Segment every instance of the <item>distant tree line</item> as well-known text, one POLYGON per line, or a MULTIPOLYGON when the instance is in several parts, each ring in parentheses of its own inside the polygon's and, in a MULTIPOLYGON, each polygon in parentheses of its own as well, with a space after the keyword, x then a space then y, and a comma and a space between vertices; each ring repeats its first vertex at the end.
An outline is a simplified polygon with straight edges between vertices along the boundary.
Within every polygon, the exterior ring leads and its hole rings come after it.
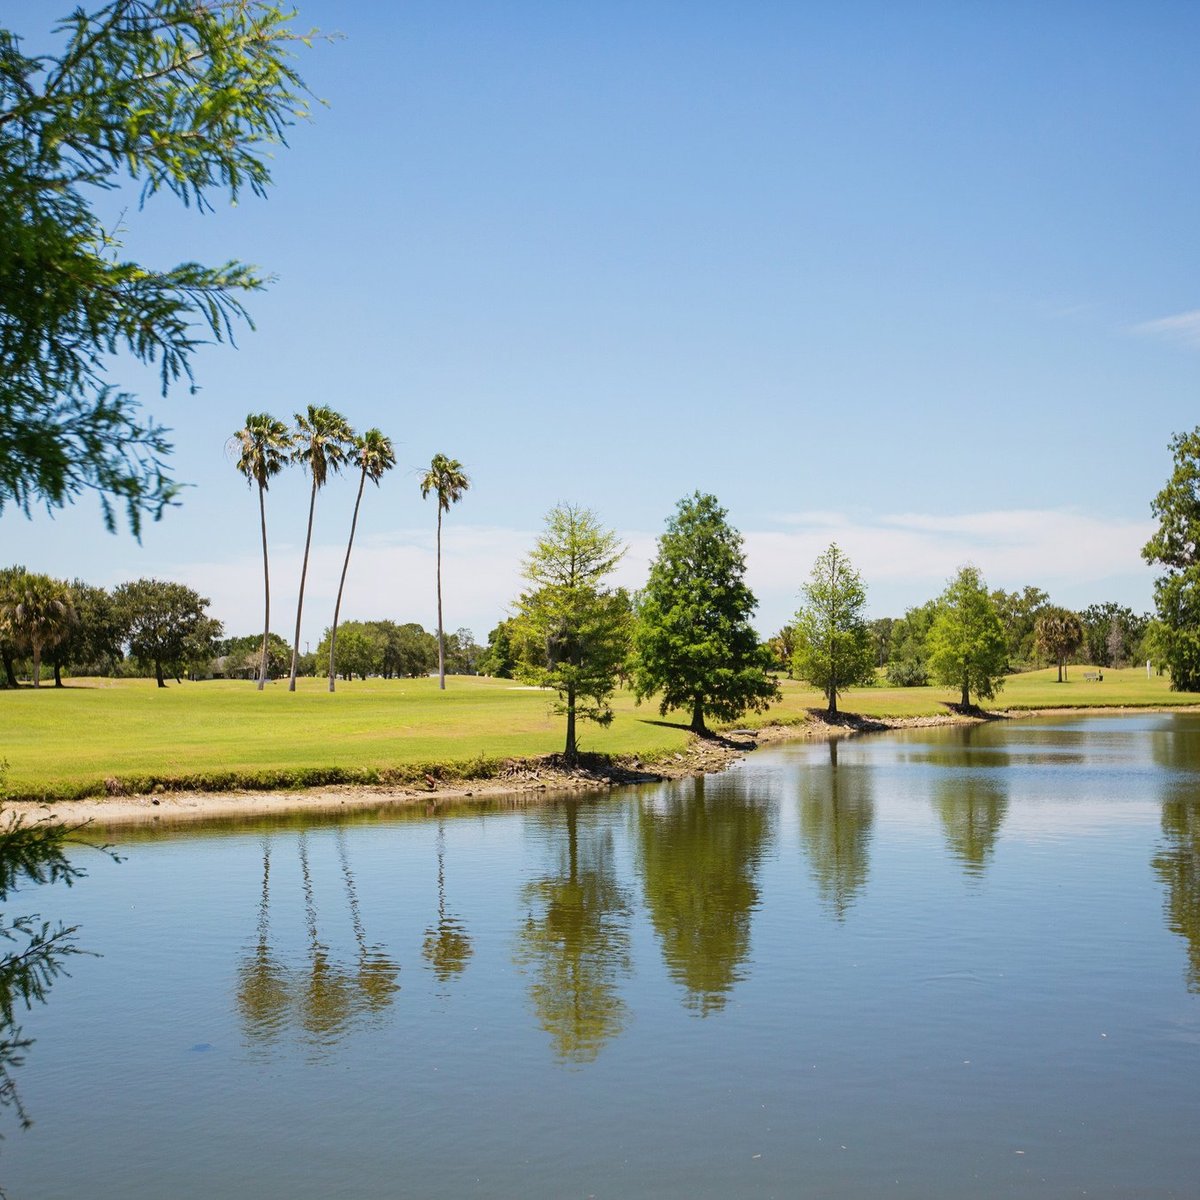
MULTIPOLYGON (((64 581, 14 566, 0 570, 0 686, 18 687, 22 675, 39 687, 45 670, 60 687, 65 676, 153 676, 161 687, 169 679, 223 677, 258 679, 263 660, 261 634, 225 638, 222 624, 208 613, 209 600, 184 584, 145 578, 120 585, 111 591, 78 580, 64 581)), ((342 623, 340 636, 344 643, 340 669, 344 678, 375 676, 392 677, 428 675, 438 667, 438 639, 418 624, 380 620, 342 623)), ((316 653, 293 656, 293 646, 273 632, 267 640, 267 679, 289 678, 294 656, 299 674, 315 675, 327 660, 333 627, 327 628, 316 653)), ((445 637, 445 669, 450 675, 475 673, 485 652, 465 627, 445 637)))

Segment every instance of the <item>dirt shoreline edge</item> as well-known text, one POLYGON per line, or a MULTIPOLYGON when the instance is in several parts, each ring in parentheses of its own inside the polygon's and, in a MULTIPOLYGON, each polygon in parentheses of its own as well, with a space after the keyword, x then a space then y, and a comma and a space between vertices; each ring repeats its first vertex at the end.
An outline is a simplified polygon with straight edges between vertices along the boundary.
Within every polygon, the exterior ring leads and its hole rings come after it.
POLYGON ((615 787, 660 782, 717 773, 739 761, 759 746, 798 740, 825 740, 911 728, 971 724, 1045 716, 1127 715, 1133 713, 1180 711, 1180 707, 1100 706, 940 714, 902 718, 876 718, 844 713, 833 721, 816 711, 804 722, 722 732, 710 739, 695 738, 683 751, 658 759, 589 757, 573 770, 563 766, 558 755, 509 760, 498 775, 476 779, 439 780, 429 776, 427 786, 348 784, 280 791, 165 792, 158 794, 94 797, 47 802, 3 800, 3 817, 9 821, 57 820, 103 830, 130 826, 172 827, 197 822, 291 814, 331 814, 356 809, 439 805, 445 802, 511 798, 527 803, 584 793, 603 793, 615 787))

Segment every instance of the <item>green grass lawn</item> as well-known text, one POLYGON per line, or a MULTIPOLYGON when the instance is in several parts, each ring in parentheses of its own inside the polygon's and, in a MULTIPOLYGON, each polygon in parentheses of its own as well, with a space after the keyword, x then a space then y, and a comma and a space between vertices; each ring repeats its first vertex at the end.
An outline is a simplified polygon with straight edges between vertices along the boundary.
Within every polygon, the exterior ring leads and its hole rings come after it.
MULTIPOLYGON (((452 676, 444 693, 433 679, 341 683, 331 696, 323 680, 301 680, 296 695, 277 682, 260 695, 252 683, 228 681, 186 683, 159 690, 151 680, 77 680, 64 689, 47 688, 0 692, 0 757, 9 764, 3 788, 11 798, 66 797, 104 793, 106 780, 116 779, 128 790, 170 787, 286 786, 347 781, 404 780, 434 765, 449 773, 485 773, 480 764, 561 751, 565 720, 550 711, 551 695, 502 680, 452 676)), ((1084 668, 1072 667, 1068 683, 1056 684, 1054 669, 1009 677, 992 707, 1026 709, 1063 706, 1162 706, 1200 703, 1200 695, 1170 692, 1166 678, 1146 678, 1144 669, 1106 671, 1103 683, 1084 683, 1084 668)), ((616 719, 607 729, 581 724, 581 749, 610 754, 639 754, 650 758, 680 750, 688 742, 684 713, 662 721, 655 706, 636 706, 629 692, 615 697, 616 719)), ((841 710, 880 718, 944 714, 957 696, 946 689, 876 687, 851 690, 840 699, 841 710)), ((823 696, 803 685, 784 680, 782 703, 736 724, 747 726, 804 721, 812 709, 824 709, 823 696)))

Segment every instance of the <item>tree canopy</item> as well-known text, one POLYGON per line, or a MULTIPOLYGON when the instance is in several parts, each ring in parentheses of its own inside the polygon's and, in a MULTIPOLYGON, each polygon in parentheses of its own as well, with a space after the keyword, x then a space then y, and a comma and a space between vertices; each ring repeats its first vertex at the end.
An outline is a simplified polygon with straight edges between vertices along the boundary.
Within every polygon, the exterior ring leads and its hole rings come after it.
POLYGON ((1169 669, 1172 690, 1200 691, 1200 426, 1187 433, 1176 434, 1170 443, 1175 467, 1170 478, 1151 503, 1152 512, 1159 521, 1159 528, 1143 548, 1142 555, 1148 562, 1163 564, 1167 573, 1155 582, 1155 597, 1159 626, 1154 640, 1169 669))
POLYGON ((567 716, 564 758, 573 763, 578 753, 576 723, 581 717, 605 725, 612 721, 611 698, 628 648, 630 606, 627 594, 610 586, 609 577, 625 551, 614 532, 604 529, 592 511, 571 505, 557 505, 546 517, 546 528, 525 562, 524 575, 530 586, 517 600, 514 633, 521 650, 518 676, 538 686, 553 688, 560 698, 556 709, 567 716))
POLYGON ((771 675, 772 651, 761 645, 749 620, 758 603, 744 581, 745 559, 741 535, 726 522, 727 513, 713 495, 698 492, 680 501, 663 534, 644 590, 637 596, 633 662, 635 689, 639 700, 659 694, 661 714, 682 707, 691 713, 691 729, 707 734, 706 717, 732 721, 748 709, 762 711, 780 692, 771 675))
POLYGON ((1058 668, 1058 682, 1064 682, 1066 660, 1078 650, 1084 639, 1083 627, 1077 614, 1057 606, 1046 606, 1039 612, 1035 626, 1035 646, 1038 652, 1056 663, 1058 668))
POLYGON ((157 518, 178 491, 167 472, 168 430, 142 415, 136 399, 107 381, 111 361, 118 353, 157 367, 164 395, 177 379, 191 381, 193 352, 206 340, 229 340, 236 322, 248 318, 240 296, 263 287, 267 279, 257 268, 233 261, 215 267, 189 261, 165 268, 132 261, 122 254, 123 228, 105 225, 95 208, 98 196, 129 179, 140 184, 142 201, 160 192, 172 193, 185 204, 209 209, 217 192, 235 199, 245 190, 262 196, 271 182, 269 153, 307 108, 306 90, 292 63, 292 49, 301 41, 286 10, 253 0, 112 0, 89 12, 80 6, 58 23, 61 51, 27 56, 17 33, 0 28, 0 332, 0 508, 62 507, 88 489, 98 494, 106 527, 115 528, 115 506, 121 506, 135 535, 145 515, 157 518))
POLYGON ((961 689, 961 706, 969 708, 971 691, 981 698, 991 699, 1002 685, 1007 655, 1007 646, 1003 627, 979 570, 973 566, 963 566, 951 581, 940 599, 937 613, 928 636, 929 665, 932 676, 939 683, 961 689))
POLYGON ((795 674, 825 692, 828 714, 837 715, 837 694, 850 686, 870 684, 874 678, 875 649, 870 629, 864 614, 866 595, 859 574, 836 544, 832 544, 815 561, 809 581, 803 588, 805 602, 795 617, 796 643, 793 662, 795 674))
POLYGON ((180 672, 190 663, 202 657, 211 657, 221 632, 220 625, 206 614, 209 601, 184 584, 154 579, 139 579, 119 586, 113 593, 114 603, 123 623, 130 652, 142 663, 153 666, 158 686, 165 687, 164 671, 180 672))

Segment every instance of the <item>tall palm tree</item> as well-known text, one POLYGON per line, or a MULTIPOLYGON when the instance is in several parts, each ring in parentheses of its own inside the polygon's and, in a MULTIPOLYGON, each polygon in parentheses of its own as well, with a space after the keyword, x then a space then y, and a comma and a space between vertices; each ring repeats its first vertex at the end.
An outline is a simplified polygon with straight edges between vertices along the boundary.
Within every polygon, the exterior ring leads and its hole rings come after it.
POLYGON ((451 504, 458 502, 470 485, 470 480, 462 469, 462 463, 437 453, 431 461, 430 468, 421 481, 421 494, 424 499, 434 490, 437 494, 437 604, 438 626, 439 686, 445 690, 445 664, 441 574, 441 540, 442 514, 449 511, 451 504))
POLYGON ((312 485, 306 540, 299 589, 295 633, 289 684, 289 691, 295 692, 303 601, 317 491, 326 483, 330 471, 336 473, 346 462, 355 435, 344 416, 327 407, 309 405, 306 414, 297 414, 292 461, 298 462, 311 473, 312 485))
POLYGON ((329 692, 335 691, 335 652, 340 608, 356 527, 360 504, 366 482, 368 478, 377 486, 382 475, 396 464, 392 442, 376 427, 355 438, 350 455, 351 460, 361 467, 360 481, 354 508, 349 539, 338 590, 330 641, 329 678, 329 692))
POLYGON ((237 470, 245 476, 250 487, 257 483, 259 500, 264 573, 265 612, 261 659, 258 675, 258 691, 264 689, 268 671, 268 647, 270 627, 270 590, 265 509, 265 495, 270 479, 281 471, 288 462, 293 443, 291 435, 284 423, 267 413, 247 415, 245 426, 233 435, 232 442, 238 450, 237 470))
POLYGON ((42 651, 59 643, 69 632, 77 619, 68 588, 64 583, 42 574, 26 573, 11 580, 0 602, 0 626, 17 642, 30 647, 33 663, 33 686, 39 688, 42 651))

